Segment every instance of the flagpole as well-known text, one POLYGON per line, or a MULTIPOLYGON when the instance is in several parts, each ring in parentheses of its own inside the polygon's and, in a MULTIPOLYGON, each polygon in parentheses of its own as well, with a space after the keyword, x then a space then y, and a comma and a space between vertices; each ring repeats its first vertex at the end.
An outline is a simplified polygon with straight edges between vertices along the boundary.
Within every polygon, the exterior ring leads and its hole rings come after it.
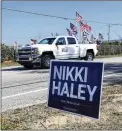
MULTIPOLYGON (((77 17, 75 13, 75 21, 78 33, 77 38, 79 43, 80 39, 80 30, 78 24, 76 20, 76 16, 77 17), (79 39, 78 37, 79 34, 79 39)), ((76 10, 76 12, 77 12, 77 11, 76 10)))

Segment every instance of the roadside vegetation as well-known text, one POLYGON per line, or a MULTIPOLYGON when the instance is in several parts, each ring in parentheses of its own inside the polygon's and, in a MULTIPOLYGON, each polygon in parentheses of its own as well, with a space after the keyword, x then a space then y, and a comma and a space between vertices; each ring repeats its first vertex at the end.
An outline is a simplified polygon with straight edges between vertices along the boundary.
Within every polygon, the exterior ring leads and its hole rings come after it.
POLYGON ((21 66, 19 63, 11 61, 11 60, 8 61, 6 61, 1 64, 2 68, 3 67, 16 66, 21 66))
POLYGON ((98 56, 116 56, 114 55, 120 56, 118 55, 122 56, 122 43, 114 42, 112 43, 104 43, 97 48, 99 49, 98 56))

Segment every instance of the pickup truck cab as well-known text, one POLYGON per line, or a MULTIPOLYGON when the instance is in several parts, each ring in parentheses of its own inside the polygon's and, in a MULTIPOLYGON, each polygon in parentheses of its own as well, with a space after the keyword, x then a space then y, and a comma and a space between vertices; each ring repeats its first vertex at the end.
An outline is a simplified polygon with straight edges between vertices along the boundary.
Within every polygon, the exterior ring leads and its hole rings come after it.
POLYGON ((86 43, 79 44, 77 39, 75 38, 77 37, 69 36, 58 36, 56 37, 52 37, 46 38, 42 40, 37 44, 28 46, 24 46, 18 49, 17 57, 17 61, 26 68, 31 68, 35 65, 38 64, 44 67, 45 68, 49 68, 50 66, 50 60, 53 59, 65 60, 72 59, 83 59, 88 61, 88 60, 92 61, 95 57, 98 51, 97 48, 97 44, 84 44, 86 43))

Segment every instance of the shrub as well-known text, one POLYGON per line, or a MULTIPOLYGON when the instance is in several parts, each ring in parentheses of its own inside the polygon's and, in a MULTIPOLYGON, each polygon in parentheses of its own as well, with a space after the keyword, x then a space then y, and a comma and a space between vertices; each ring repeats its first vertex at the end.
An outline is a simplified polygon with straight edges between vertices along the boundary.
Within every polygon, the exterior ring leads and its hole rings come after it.
POLYGON ((99 46, 99 50, 98 55, 104 56, 109 55, 117 55, 122 53, 122 43, 102 43, 100 47, 99 46))
POLYGON ((1 44, 1 62, 4 62, 6 60, 10 60, 14 61, 14 47, 12 46, 8 46, 4 44, 1 44))

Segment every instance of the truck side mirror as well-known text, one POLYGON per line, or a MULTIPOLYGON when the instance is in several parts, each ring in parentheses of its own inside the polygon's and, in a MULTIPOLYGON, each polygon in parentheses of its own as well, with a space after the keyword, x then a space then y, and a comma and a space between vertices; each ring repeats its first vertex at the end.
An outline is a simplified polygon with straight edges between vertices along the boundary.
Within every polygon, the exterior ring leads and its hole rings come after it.
POLYGON ((56 42, 56 47, 58 44, 58 42, 56 42))
POLYGON ((60 42, 56 42, 56 46, 59 45, 63 45, 63 42, 61 40, 60 42))

